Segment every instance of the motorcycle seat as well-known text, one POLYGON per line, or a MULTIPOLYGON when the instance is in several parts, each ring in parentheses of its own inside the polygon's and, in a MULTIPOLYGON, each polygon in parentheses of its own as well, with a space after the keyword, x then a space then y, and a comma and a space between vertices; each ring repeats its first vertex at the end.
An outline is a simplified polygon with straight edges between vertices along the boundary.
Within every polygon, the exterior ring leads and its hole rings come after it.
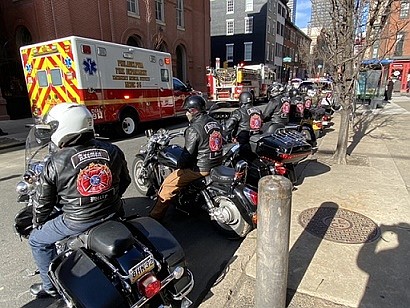
POLYGON ((210 178, 211 176, 212 181, 227 184, 231 184, 233 180, 235 172, 236 171, 232 168, 225 166, 222 165, 212 169, 210 173, 210 178))
POLYGON ((124 225, 120 222, 112 220, 109 220, 92 228, 89 232, 87 240, 87 247, 106 256, 110 258, 114 257, 118 257, 124 254, 134 243, 134 238, 130 230, 124 225))

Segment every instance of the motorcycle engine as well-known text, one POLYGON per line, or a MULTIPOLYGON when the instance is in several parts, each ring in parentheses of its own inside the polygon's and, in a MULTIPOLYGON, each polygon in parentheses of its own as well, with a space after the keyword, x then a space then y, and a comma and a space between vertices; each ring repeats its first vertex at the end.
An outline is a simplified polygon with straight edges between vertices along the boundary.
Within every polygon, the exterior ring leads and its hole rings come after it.
POLYGON ((165 166, 162 165, 160 168, 160 174, 163 179, 164 179, 173 172, 173 169, 169 168, 171 167, 165 166))

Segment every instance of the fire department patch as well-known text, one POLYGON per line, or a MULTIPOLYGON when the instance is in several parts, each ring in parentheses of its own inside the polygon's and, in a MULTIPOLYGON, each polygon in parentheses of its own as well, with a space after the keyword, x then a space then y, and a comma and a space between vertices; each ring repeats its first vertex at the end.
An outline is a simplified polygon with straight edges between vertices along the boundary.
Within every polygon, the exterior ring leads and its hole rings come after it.
POLYGON ((212 132, 209 138, 209 145, 211 152, 214 152, 221 151, 222 147, 222 136, 220 132, 215 130, 216 131, 212 132))
POLYGON ((106 165, 98 164, 91 163, 85 168, 81 170, 77 178, 77 189, 82 196, 89 196, 99 194, 106 191, 110 189, 112 184, 112 174, 110 169, 106 165))
POLYGON ((260 129, 262 125, 262 123, 261 116, 259 114, 253 114, 252 116, 251 114, 249 121, 250 129, 253 131, 261 130, 260 129))

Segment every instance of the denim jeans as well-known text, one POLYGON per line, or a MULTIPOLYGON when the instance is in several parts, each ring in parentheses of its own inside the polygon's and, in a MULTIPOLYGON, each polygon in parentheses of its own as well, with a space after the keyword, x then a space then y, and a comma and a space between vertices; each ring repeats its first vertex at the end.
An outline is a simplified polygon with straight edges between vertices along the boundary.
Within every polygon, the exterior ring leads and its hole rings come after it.
POLYGON ((55 242, 63 239, 69 236, 81 233, 99 223, 101 221, 96 221, 84 223, 79 223, 65 220, 62 214, 57 217, 48 221, 39 229, 34 229, 31 233, 29 239, 29 244, 32 250, 32 254, 35 262, 38 267, 43 284, 43 288, 46 290, 50 290, 53 286, 47 274, 50 263, 56 256, 55 242))

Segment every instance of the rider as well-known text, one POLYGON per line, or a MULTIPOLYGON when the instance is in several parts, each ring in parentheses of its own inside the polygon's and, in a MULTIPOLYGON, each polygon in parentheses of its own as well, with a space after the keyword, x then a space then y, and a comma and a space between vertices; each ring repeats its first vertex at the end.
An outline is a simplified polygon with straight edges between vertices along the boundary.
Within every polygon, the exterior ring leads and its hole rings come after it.
POLYGON ((210 170, 222 163, 222 142, 221 125, 206 113, 205 102, 204 98, 198 95, 194 95, 185 99, 183 107, 187 111, 186 115, 189 121, 189 125, 185 131, 185 143, 183 152, 178 162, 178 168, 169 175, 164 181, 160 188, 157 200, 150 212, 149 216, 157 220, 162 220, 173 198, 179 190, 193 182, 193 181, 209 174, 210 170))
POLYGON ((226 128, 224 132, 224 136, 227 141, 235 140, 240 146, 239 155, 242 157, 251 159, 253 157, 249 144, 250 136, 261 132, 262 120, 262 113, 260 109, 253 106, 253 94, 244 90, 239 97, 239 108, 235 110, 231 113, 230 118, 226 122, 226 128))
POLYGON ((45 123, 49 125, 51 130, 51 140, 56 149, 46 162, 33 199, 33 222, 34 228, 30 235, 29 240, 34 260, 39 270, 42 282, 34 284, 30 287, 31 294, 38 297, 57 296, 57 292, 47 275, 49 265, 56 255, 55 242, 63 239, 68 236, 78 234, 114 216, 123 214, 122 202, 121 197, 131 182, 124 154, 117 146, 104 141, 96 140, 94 136, 93 116, 84 105, 69 103, 60 103, 52 108, 45 119, 45 123), (51 220, 47 220, 55 205, 61 208, 62 214, 51 220))
MULTIPOLYGON (((263 120, 265 124, 262 129, 265 132, 272 133, 278 128, 283 128, 289 121, 290 102, 286 100, 284 96, 274 96, 276 97, 271 97, 263 112, 263 120)), ((289 90, 289 96, 290 96, 297 92, 297 89, 293 88, 289 90)))

